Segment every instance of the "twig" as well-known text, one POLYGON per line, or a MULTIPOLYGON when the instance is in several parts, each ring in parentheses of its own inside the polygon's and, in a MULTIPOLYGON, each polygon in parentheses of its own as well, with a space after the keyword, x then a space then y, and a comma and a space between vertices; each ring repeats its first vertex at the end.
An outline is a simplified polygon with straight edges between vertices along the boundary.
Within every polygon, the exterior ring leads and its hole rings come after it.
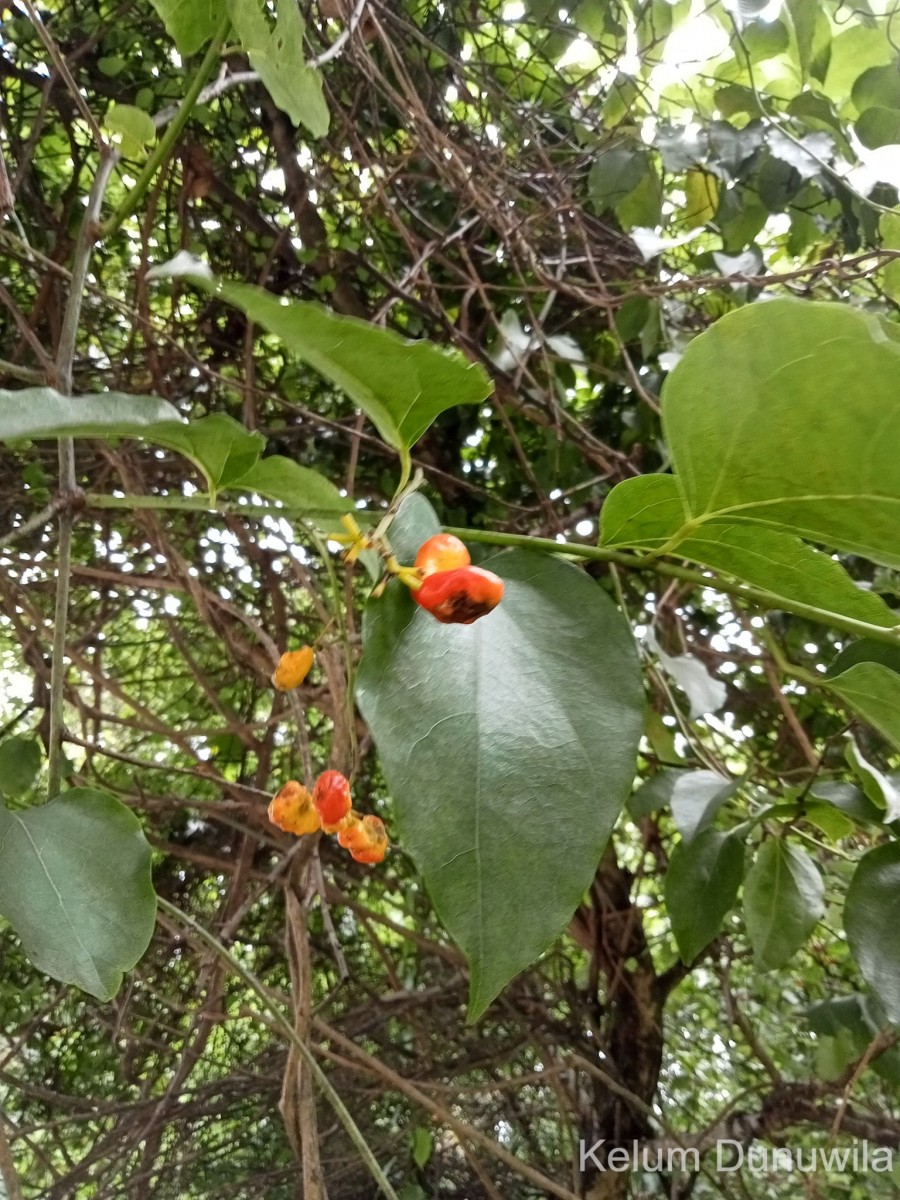
POLYGON ((125 219, 133 212, 147 191, 159 167, 166 159, 199 100, 203 87, 218 59, 231 21, 226 14, 222 20, 195 74, 175 115, 162 138, 158 142, 134 185, 114 212, 103 225, 100 236, 105 237, 116 231, 125 219))
POLYGON ((3 548, 45 525, 66 506, 67 500, 61 496, 56 496, 48 505, 21 524, 0 537, 0 548, 3 548))
POLYGON ((98 149, 102 151, 108 148, 103 134, 53 38, 44 25, 38 12, 31 0, 22 0, 23 5, 41 41, 52 60, 54 68, 64 83, 81 115, 91 132, 92 137, 98 149))
MULTIPOLYGON (((327 1101, 331 1106, 373 1177, 389 1200, 400 1200, 386 1177, 364 1137, 349 1112, 305 1043, 296 1033, 292 1025, 269 996, 261 981, 237 960, 218 939, 187 914, 160 896, 158 900, 159 907, 176 921, 186 925, 201 942, 216 953, 254 992, 281 1032, 299 1052, 327 1101)), ((567 1194, 563 1200, 576 1200, 567 1194)))
POLYGON ((346 27, 339 35, 331 46, 306 64, 310 68, 319 68, 339 55, 351 37, 363 16, 368 0, 357 0, 357 4, 350 16, 346 27))
POLYGON ((22 1194, 10 1147, 5 1128, 6 1118, 4 1114, 0 1112, 0 1179, 3 1183, 6 1194, 7 1200, 23 1200, 22 1194))
MULTIPOLYGON (((74 444, 72 438, 61 438, 58 449, 60 482, 59 537, 51 674, 48 761, 48 794, 51 799, 58 793, 61 781, 64 690, 68 607, 71 570, 72 531, 74 524, 74 501, 77 491, 74 444)), ((74 355, 89 262, 97 234, 97 224, 106 187, 117 157, 114 151, 104 145, 101 151, 100 163, 91 188, 73 256, 72 278, 51 381, 62 394, 71 396, 74 355)))

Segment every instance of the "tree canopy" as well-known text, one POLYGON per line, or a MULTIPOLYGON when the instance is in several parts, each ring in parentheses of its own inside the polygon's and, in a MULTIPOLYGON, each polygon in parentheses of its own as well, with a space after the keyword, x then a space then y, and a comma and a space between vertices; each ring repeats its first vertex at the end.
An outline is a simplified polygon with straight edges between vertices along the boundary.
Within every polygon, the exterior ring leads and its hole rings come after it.
POLYGON ((571 0, 308 0, 11 0, 0 8, 0 679, 0 1197, 82 1200, 372 1200, 878 1196, 900 1185, 900 455, 900 23, 888 0, 571 0), (464 542, 446 610, 426 602, 418 549, 445 530, 464 542), (349 780, 353 809, 329 830, 318 781, 329 770, 349 780))

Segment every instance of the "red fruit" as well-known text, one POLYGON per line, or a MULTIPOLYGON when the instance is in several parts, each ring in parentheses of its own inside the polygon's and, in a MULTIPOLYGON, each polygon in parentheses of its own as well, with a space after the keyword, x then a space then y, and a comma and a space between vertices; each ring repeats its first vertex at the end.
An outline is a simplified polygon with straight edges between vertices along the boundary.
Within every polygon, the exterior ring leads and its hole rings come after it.
POLYGON ((424 578, 438 571, 446 571, 467 566, 471 563, 469 552, 463 542, 453 534, 442 533, 433 536, 420 546, 415 561, 415 566, 424 578))
POLYGON ((501 600, 504 590, 503 581, 493 573, 477 567, 465 566, 453 570, 439 571, 427 576, 419 589, 412 593, 413 600, 443 623, 456 623, 469 624, 493 610, 501 600))
POLYGON ((352 805, 349 783, 344 775, 333 769, 321 774, 316 781, 313 794, 314 804, 322 823, 323 830, 327 833, 333 833, 342 828, 344 820, 351 811, 352 805))

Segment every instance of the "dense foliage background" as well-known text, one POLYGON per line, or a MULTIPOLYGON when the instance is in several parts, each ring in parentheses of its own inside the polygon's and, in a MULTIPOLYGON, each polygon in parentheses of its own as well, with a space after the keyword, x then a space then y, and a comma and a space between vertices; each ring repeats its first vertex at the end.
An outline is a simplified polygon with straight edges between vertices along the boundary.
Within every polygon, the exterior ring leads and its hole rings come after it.
MULTIPOLYGON (((783 673, 785 659, 820 674, 847 635, 784 611, 765 614, 692 578, 590 562, 585 570, 624 610, 643 642, 648 708, 634 792, 568 931, 473 1024, 466 1024, 467 963, 441 927, 401 842, 378 869, 355 865, 331 841, 291 840, 266 822, 266 802, 282 782, 335 765, 353 776, 358 805, 392 823, 392 803, 366 727, 348 701, 359 652, 361 606, 371 587, 285 518, 132 505, 77 512, 67 648, 65 774, 69 784, 103 788, 138 814, 153 848, 156 891, 214 935, 261 985, 254 987, 190 927, 161 910, 152 946, 109 1004, 36 972, 9 926, 0 929, 0 1187, 9 1197, 202 1198, 375 1197, 371 1174, 258 993, 284 1004, 401 1197, 679 1196, 891 1195, 892 1179, 835 1166, 806 1179, 788 1171, 609 1175, 579 1164, 578 1141, 702 1147, 723 1136, 751 1145, 839 1146, 851 1136, 898 1149, 900 1053, 848 955, 839 915, 853 863, 881 832, 849 819, 861 770, 846 760, 847 731, 885 778, 899 765, 881 738, 826 695, 783 673), (724 799, 734 822, 768 804, 802 802, 790 819, 826 879, 825 916, 790 964, 761 971, 738 911, 689 967, 678 958, 661 895, 674 843, 672 768, 704 769, 740 782, 724 799), (268 680, 280 650, 317 639, 331 629, 307 684, 288 698, 268 680), (692 677, 670 673, 656 651, 690 658, 692 677)), ((773 295, 838 301, 897 319, 900 233, 900 21, 875 0, 726 5, 682 0, 473 3, 306 1, 294 67, 319 60, 331 126, 318 137, 277 106, 239 44, 226 42, 200 100, 152 176, 141 174, 156 133, 109 112, 130 105, 167 127, 205 52, 179 54, 161 18, 179 6, 150 0, 12 0, 0 9, 0 119, 10 199, 0 234, 0 381, 7 389, 44 383, 64 322, 73 250, 98 158, 70 82, 121 144, 88 277, 74 368, 74 392, 154 393, 191 418, 225 412, 266 437, 266 451, 318 469, 369 510, 384 510, 396 489, 398 460, 347 398, 240 311, 184 280, 148 281, 147 269, 188 250, 218 274, 456 348, 488 370, 496 388, 487 402, 444 412, 413 451, 427 494, 445 525, 595 545, 602 501, 616 483, 669 465, 659 421, 659 388, 691 339, 723 314, 773 295)), ((44 510, 58 492, 55 444, 13 441, 2 448, 2 574, 0 733, 48 739, 56 529, 44 510)), ((135 442, 77 441, 77 484, 91 493, 187 498, 203 485, 177 454, 135 442)), ((898 573, 845 554, 849 574, 896 605, 898 573)))

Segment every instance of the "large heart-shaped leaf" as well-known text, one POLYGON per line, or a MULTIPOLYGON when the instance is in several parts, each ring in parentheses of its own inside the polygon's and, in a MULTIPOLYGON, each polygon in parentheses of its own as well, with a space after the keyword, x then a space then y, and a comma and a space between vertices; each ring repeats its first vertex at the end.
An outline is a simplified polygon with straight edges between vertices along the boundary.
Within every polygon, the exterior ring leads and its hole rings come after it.
POLYGON ((611 547, 623 546, 669 553, 701 564, 787 600, 818 609, 824 622, 831 613, 887 627, 897 624, 897 617, 877 594, 860 589, 840 564, 791 533, 759 525, 741 524, 711 520, 698 526, 689 520, 677 479, 670 475, 649 474, 624 481, 614 488, 603 504, 601 544, 611 547))
POLYGON ((900 1024, 900 843, 893 841, 870 851, 862 857, 852 878, 845 903, 844 922, 851 951, 865 979, 883 1006, 888 1019, 895 1024, 900 1024))
POLYGON ((393 332, 355 318, 335 315, 317 302, 287 300, 252 285, 217 281, 201 261, 182 253, 172 261, 154 268, 149 274, 153 278, 184 276, 242 310, 257 324, 279 338, 285 347, 347 393, 373 422, 384 440, 399 450, 408 451, 441 412, 458 405, 482 402, 491 392, 492 384, 484 369, 456 351, 446 350, 428 340, 410 341, 393 332))
POLYGON ((514 550, 487 560, 486 566, 503 577, 507 588, 498 609, 470 626, 443 625, 415 606, 403 586, 395 584, 365 611, 363 658, 357 682, 358 704, 372 731, 396 807, 399 841, 419 867, 442 921, 468 957, 471 966, 470 1015, 477 1018, 508 981, 546 949, 572 915, 590 881, 632 780, 643 715, 643 697, 636 653, 628 627, 606 594, 584 572, 555 559, 514 550))
POLYGON ((136 816, 111 796, 87 788, 69 790, 43 806, 14 812, 0 806, 0 912, 18 933, 28 957, 40 969, 56 979, 76 985, 102 1000, 110 999, 118 991, 124 971, 132 967, 146 949, 154 927, 156 902, 151 880, 151 852, 136 816))
POLYGON ((900 565, 897 530, 900 520, 900 394, 896 386, 900 355, 896 330, 861 311, 844 304, 775 300, 750 305, 725 316, 691 343, 663 387, 663 423, 689 521, 697 527, 713 519, 785 527, 805 537, 894 566, 900 565))

